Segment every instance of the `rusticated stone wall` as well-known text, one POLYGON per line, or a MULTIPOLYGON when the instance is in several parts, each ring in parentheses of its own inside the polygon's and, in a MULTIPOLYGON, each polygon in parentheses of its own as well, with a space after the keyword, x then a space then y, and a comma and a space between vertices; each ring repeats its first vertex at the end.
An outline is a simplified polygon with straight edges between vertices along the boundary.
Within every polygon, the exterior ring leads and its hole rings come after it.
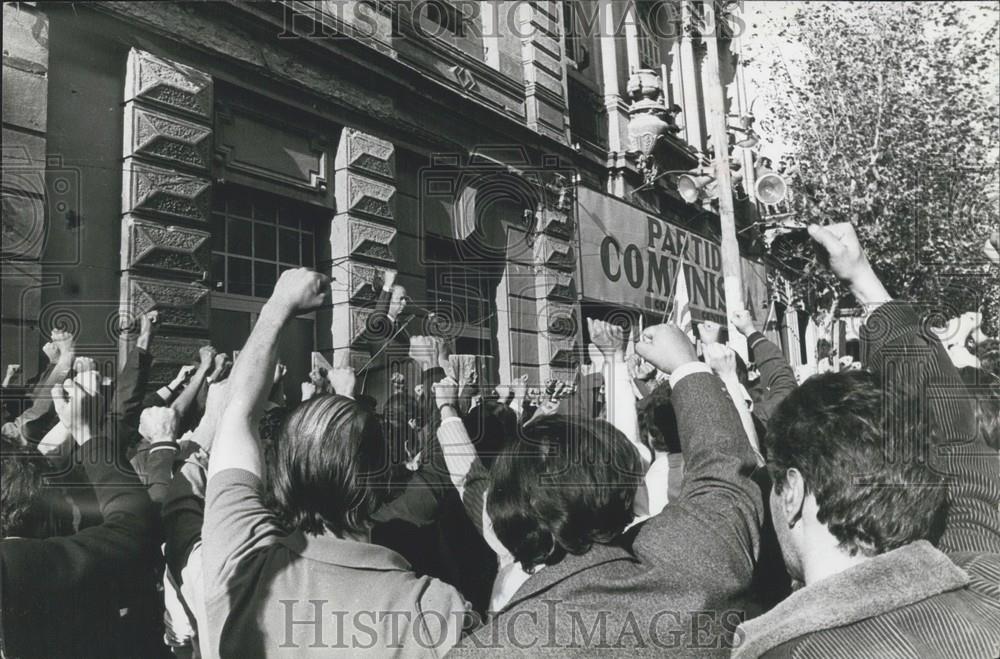
POLYGON ((123 313, 132 316, 151 310, 159 311, 161 327, 158 340, 153 343, 155 381, 167 381, 179 364, 191 360, 208 337, 210 289, 206 285, 211 256, 211 237, 208 224, 211 214, 213 83, 210 75, 185 65, 134 48, 129 52, 126 71, 123 154, 121 276, 121 304, 123 313))

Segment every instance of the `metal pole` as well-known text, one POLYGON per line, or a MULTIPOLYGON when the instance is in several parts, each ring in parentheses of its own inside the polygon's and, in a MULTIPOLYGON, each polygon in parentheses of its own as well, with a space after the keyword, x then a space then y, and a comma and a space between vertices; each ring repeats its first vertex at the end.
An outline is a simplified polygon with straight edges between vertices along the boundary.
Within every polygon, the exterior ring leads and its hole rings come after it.
MULTIPOLYGON (((722 84, 718 40, 718 28, 714 17, 707 17, 705 23, 713 28, 715 32, 703 36, 707 47, 705 89, 708 119, 716 161, 715 166, 720 216, 722 269, 726 296, 726 309, 729 332, 729 345, 741 354, 742 358, 747 359, 747 347, 745 339, 728 320, 733 312, 744 307, 741 265, 736 229, 732 182, 729 162, 727 122, 725 104, 725 93, 722 84)), ((713 11, 713 5, 708 2, 706 11, 713 11)))

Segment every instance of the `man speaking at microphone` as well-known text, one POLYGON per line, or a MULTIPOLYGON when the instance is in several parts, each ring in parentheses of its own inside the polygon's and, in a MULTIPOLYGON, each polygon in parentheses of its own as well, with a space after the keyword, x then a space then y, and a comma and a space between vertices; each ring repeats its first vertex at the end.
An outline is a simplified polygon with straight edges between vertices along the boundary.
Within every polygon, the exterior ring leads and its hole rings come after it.
POLYGON ((404 378, 404 387, 412 387, 417 367, 409 356, 410 338, 419 325, 411 323, 417 315, 427 315, 424 310, 414 307, 407 309, 409 299, 405 288, 395 283, 396 271, 385 271, 382 277, 382 286, 373 312, 366 323, 365 339, 371 356, 367 365, 358 373, 359 393, 373 400, 380 411, 393 392, 393 376, 398 373, 395 379, 404 378))

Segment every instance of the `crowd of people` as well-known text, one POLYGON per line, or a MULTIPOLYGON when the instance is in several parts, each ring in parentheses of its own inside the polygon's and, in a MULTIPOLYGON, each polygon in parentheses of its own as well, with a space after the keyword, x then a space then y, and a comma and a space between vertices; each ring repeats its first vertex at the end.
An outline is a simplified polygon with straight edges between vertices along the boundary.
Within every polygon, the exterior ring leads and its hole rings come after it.
POLYGON ((405 291, 388 276, 366 337, 371 357, 358 371, 342 363, 312 372, 294 406, 285 395, 287 371, 277 358, 282 329, 297 315, 325 304, 328 277, 305 268, 284 271, 235 361, 208 346, 165 387, 149 386, 158 315, 145 313, 128 336, 128 359, 112 378, 76 349, 74 335, 56 329, 43 349, 50 366, 22 387, 12 367, 4 381, 0 584, 3 657, 539 656, 651 655, 761 657, 1000 657, 1000 375, 996 342, 974 331, 982 319, 964 316, 961 336, 948 345, 929 328, 920 305, 893 300, 874 273, 850 224, 810 227, 809 232, 869 316, 862 330, 860 363, 800 378, 745 311, 730 320, 745 337, 750 357, 745 360, 706 325, 697 340, 668 323, 633 331, 597 318, 586 319, 591 359, 573 382, 530 383, 524 375, 498 387, 486 386, 476 357, 450 354, 447 340, 408 332, 405 291))

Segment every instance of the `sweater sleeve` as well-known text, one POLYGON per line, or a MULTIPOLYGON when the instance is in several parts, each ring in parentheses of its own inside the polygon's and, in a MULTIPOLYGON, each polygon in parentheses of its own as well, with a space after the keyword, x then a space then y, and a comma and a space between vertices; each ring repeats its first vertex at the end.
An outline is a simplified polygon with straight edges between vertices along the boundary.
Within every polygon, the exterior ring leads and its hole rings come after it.
POLYGON ((184 569, 193 550, 201 541, 207 473, 208 454, 201 450, 186 460, 169 486, 166 498, 163 505, 162 514, 165 536, 165 555, 168 567, 178 585, 183 583, 184 569))
POLYGON ((779 347, 769 340, 760 332, 754 332, 748 339, 750 352, 760 374, 763 396, 755 403, 754 413, 760 422, 765 425, 781 401, 796 389, 797 385, 794 373, 784 357, 779 347))
POLYGON ((684 459, 683 479, 679 496, 642 526, 634 544, 637 554, 645 560, 668 565, 678 557, 670 549, 678 546, 697 547, 703 557, 694 563, 705 568, 702 576, 709 580, 718 580, 721 565, 745 579, 745 584, 726 583, 726 588, 741 587, 749 584, 760 541, 760 529, 763 519, 763 502, 759 488, 751 478, 756 466, 755 456, 747 440, 734 403, 720 379, 711 373, 697 371, 709 368, 699 363, 700 368, 672 375, 672 400, 676 414, 684 459))

